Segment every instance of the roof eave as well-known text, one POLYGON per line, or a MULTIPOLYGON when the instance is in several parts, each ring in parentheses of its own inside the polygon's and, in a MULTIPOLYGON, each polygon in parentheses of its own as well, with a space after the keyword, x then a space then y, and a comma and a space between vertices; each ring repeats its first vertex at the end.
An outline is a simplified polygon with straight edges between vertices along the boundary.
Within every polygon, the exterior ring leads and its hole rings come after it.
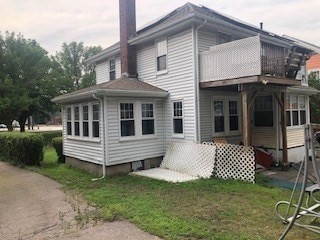
POLYGON ((97 95, 99 96, 103 96, 122 97, 145 97, 162 98, 166 98, 169 94, 168 92, 164 91, 158 91, 160 92, 154 91, 149 91, 131 90, 112 89, 101 89, 97 91, 97 95))
POLYGON ((313 95, 320 94, 320 91, 314 88, 306 86, 307 87, 288 87, 287 90, 288 93, 296 94, 300 94, 302 93, 308 95, 313 95))
POLYGON ((106 49, 100 53, 97 54, 85 60, 85 62, 89 64, 96 63, 98 62, 106 59, 120 53, 120 46, 116 46, 110 49, 111 50, 106 49))

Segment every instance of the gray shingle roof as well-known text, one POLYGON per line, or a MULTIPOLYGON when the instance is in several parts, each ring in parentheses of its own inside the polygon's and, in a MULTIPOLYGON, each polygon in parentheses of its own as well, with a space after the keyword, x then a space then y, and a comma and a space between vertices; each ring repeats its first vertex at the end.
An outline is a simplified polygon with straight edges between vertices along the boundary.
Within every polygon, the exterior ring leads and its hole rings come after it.
POLYGON ((106 95, 120 96, 125 95, 127 96, 139 94, 138 96, 143 97, 147 96, 150 97, 152 96, 157 97, 164 97, 168 95, 168 92, 162 89, 141 81, 135 78, 129 78, 125 76, 120 77, 120 78, 85 88, 65 94, 56 97, 52 100, 53 102, 62 103, 84 99, 89 99, 93 98, 93 94, 106 95))

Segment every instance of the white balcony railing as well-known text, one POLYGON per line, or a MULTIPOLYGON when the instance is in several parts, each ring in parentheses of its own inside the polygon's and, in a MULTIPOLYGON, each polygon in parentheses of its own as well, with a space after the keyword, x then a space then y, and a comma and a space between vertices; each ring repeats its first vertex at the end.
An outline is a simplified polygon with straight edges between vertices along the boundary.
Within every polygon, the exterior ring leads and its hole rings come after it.
POLYGON ((261 74, 261 54, 263 54, 261 51, 261 42, 259 36, 251 37, 230 42, 210 47, 210 50, 205 52, 200 53, 200 82, 204 82, 222 80, 231 79, 250 76, 259 75, 261 74))

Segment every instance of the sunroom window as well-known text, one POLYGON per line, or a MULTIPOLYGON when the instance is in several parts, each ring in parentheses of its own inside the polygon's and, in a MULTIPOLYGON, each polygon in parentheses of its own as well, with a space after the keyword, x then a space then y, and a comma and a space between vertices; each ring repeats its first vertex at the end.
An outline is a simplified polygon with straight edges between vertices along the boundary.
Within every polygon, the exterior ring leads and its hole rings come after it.
POLYGON ((155 133, 154 124, 154 108, 152 103, 144 103, 142 104, 141 104, 142 122, 142 135, 154 134, 155 133))
POLYGON ((176 134, 183 134, 183 106, 182 101, 176 101, 178 102, 173 102, 173 133, 176 134))
POLYGON ((306 123, 306 105, 305 100, 306 102, 305 96, 301 95, 300 96, 296 95, 287 95, 286 100, 286 120, 287 126, 297 126, 302 125, 306 123))
POLYGON ((134 104, 132 103, 120 103, 120 117, 121 133, 121 137, 132 136, 136 135, 135 134, 135 129, 134 110, 134 104))

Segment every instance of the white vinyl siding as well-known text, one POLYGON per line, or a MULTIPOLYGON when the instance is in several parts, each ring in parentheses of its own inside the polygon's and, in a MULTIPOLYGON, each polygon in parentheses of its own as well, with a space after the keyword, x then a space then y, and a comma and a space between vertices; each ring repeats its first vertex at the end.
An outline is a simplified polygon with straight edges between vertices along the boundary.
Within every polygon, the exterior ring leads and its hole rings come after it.
POLYGON ((198 34, 198 42, 199 52, 205 51, 209 51, 209 48, 217 44, 217 33, 213 31, 208 31, 200 30, 198 34))
POLYGON ((96 73, 96 84, 98 84, 109 81, 109 61, 105 61, 105 62, 100 63, 96 65, 95 69, 96 73))
POLYGON ((115 79, 121 77, 121 64, 120 57, 115 57, 117 58, 111 58, 108 60, 97 64, 95 69, 96 73, 96 84, 100 84, 101 83, 110 81, 110 60, 114 60, 115 62, 115 79))
POLYGON ((172 101, 179 99, 183 100, 184 114, 184 139, 188 141, 196 141, 196 129, 195 125, 196 121, 195 110, 194 68, 192 31, 190 29, 167 38, 167 62, 168 74, 157 75, 156 67, 156 60, 157 52, 156 45, 152 44, 144 46, 137 51, 137 66, 139 78, 143 81, 166 90, 170 93, 169 97, 165 99, 165 111, 164 115, 166 123, 166 141, 169 142, 173 140, 172 131, 172 101))
MULTIPOLYGON (((108 111, 107 114, 107 120, 108 124, 107 135, 108 160, 107 165, 111 165, 142 160, 144 159, 163 156, 165 152, 164 141, 163 100, 161 99, 131 99, 125 100, 117 98, 108 98, 106 102, 108 111), (154 105, 154 112, 155 128, 156 134, 152 135, 142 135, 142 117, 139 121, 136 117, 135 126, 140 126, 136 131, 137 136, 131 137, 121 138, 120 133, 120 126, 119 122, 120 120, 119 103, 123 103, 125 102, 131 102, 135 103, 135 109, 137 109, 139 104, 152 102, 154 105)), ((141 111, 136 111, 135 114, 141 115, 141 111)))

